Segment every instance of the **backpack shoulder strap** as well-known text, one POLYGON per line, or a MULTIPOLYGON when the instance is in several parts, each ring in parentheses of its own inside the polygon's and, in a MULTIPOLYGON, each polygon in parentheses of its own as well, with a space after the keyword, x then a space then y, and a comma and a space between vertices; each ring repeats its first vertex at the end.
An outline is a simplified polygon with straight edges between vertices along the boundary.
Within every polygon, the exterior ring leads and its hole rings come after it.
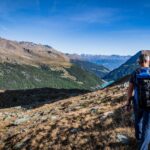
POLYGON ((137 77, 141 72, 141 68, 137 68, 135 71, 134 77, 135 79, 135 86, 138 86, 138 81, 137 77))
POLYGON ((139 75, 138 73, 138 78, 143 78, 144 79, 145 78, 150 79, 150 68, 141 68, 141 71, 139 75))

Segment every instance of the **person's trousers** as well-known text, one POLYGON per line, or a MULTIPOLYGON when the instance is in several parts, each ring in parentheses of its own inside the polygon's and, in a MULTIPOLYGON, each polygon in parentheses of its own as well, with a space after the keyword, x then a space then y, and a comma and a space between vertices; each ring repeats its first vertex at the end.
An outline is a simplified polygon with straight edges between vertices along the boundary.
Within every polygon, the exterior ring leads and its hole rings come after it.
POLYGON ((142 128, 141 141, 140 150, 146 150, 150 149, 149 145, 150 143, 150 111, 144 111, 143 114, 143 119, 142 128))
POLYGON ((134 110, 134 117, 135 121, 134 119, 135 132, 135 136, 137 140, 137 141, 141 141, 142 134, 142 130, 143 118, 143 112, 145 112, 141 109, 140 109, 135 105, 133 105, 134 107, 133 106, 134 110))
POLYGON ((145 111, 138 108, 134 107, 135 124, 135 136, 138 142, 139 149, 142 150, 148 150, 148 147, 150 143, 150 111, 145 111))

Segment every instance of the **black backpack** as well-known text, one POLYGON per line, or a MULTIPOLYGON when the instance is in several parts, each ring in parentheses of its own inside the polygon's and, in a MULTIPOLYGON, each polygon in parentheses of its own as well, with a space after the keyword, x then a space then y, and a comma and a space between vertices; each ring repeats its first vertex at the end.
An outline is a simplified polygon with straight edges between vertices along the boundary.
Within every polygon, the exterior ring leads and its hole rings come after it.
POLYGON ((137 87, 135 92, 137 92, 137 96, 139 105, 140 108, 146 110, 150 110, 150 68, 141 68, 140 73, 136 75, 136 85, 137 87))

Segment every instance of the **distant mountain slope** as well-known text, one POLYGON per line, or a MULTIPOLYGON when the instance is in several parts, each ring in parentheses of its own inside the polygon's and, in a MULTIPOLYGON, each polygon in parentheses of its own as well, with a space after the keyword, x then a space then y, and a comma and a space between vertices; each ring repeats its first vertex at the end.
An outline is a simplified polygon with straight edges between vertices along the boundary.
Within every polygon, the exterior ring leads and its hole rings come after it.
POLYGON ((102 85, 103 81, 95 75, 87 71, 82 69, 76 65, 71 63, 69 58, 64 54, 54 49, 47 45, 36 44, 29 42, 19 42, 2 39, 0 39, 0 88, 9 89, 17 89, 40 88, 46 87, 55 88, 71 88, 90 89, 98 85, 102 85))
POLYGON ((23 89, 40 88, 44 87, 59 88, 64 88, 68 89, 72 88, 87 89, 91 90, 90 89, 98 84, 100 84, 99 85, 103 83, 99 78, 88 72, 83 70, 77 66, 73 65, 69 68, 62 70, 55 70, 55 68, 43 68, 45 67, 38 68, 33 66, 23 65, 13 64, 3 63, 5 64, 0 64, 0 88, 3 89, 23 89))
POLYGON ((81 68, 90 72, 101 78, 103 77, 111 71, 107 68, 101 65, 97 65, 93 63, 87 61, 73 60, 71 62, 81 67, 81 68))
POLYGON ((56 65, 65 66, 70 65, 68 57, 62 53, 57 51, 51 47, 46 45, 37 44, 30 42, 22 42, 12 41, 0 38, 0 62, 7 62, 12 63, 25 64, 34 66, 38 66, 42 64, 53 65, 51 64, 56 65))
POLYGON ((141 53, 146 53, 150 54, 150 51, 148 50, 142 50, 144 51, 140 51, 133 56, 131 58, 118 68, 112 71, 103 78, 105 80, 110 81, 114 80, 115 81, 125 76, 130 74, 139 66, 137 62, 138 58, 141 53))
POLYGON ((118 67, 130 58, 132 56, 127 56, 111 55, 88 55, 84 54, 80 55, 76 54, 67 54, 67 55, 70 59, 75 60, 88 61, 96 64, 105 66, 105 67, 110 69, 111 70, 112 70, 118 67))

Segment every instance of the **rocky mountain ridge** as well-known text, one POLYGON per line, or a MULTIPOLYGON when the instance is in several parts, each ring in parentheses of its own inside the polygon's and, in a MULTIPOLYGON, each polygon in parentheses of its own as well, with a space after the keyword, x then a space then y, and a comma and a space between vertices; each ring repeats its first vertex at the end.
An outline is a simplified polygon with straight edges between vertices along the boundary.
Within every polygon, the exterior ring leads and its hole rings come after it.
POLYGON ((49 46, 41 45, 42 44, 37 44, 30 42, 22 42, 12 41, 0 38, 0 61, 2 62, 6 62, 13 63, 30 65, 37 66, 42 64, 51 65, 59 64, 60 65, 70 65, 69 60, 69 58, 62 53, 49 46))
POLYGON ((71 60, 75 60, 86 61, 99 65, 103 66, 109 69, 109 70, 113 70, 113 69, 117 68, 131 57, 132 56, 128 56, 112 55, 98 55, 82 54, 81 55, 75 54, 67 54, 67 55, 71 60))
POLYGON ((123 64, 119 67, 108 73, 103 79, 107 81, 113 81, 111 80, 115 81, 118 80, 127 75, 130 75, 135 69, 139 67, 138 61, 137 63, 139 57, 141 53, 145 53, 149 55, 150 55, 150 50, 142 50, 138 52, 133 56, 129 59, 123 64))

